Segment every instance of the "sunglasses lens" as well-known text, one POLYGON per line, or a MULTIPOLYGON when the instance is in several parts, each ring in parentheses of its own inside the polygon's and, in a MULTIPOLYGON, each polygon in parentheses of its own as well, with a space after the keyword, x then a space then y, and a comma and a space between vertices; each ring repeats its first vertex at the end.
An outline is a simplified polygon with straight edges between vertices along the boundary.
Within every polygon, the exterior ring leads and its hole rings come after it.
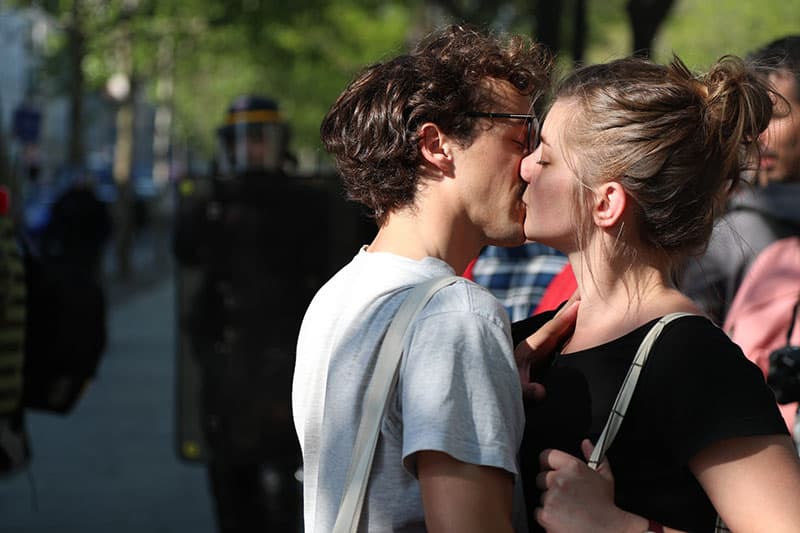
POLYGON ((533 117, 532 119, 528 121, 528 147, 531 152, 537 149, 540 142, 540 135, 539 122, 537 117, 533 117))
POLYGON ((532 144, 533 140, 532 136, 533 124, 534 119, 532 118, 527 121, 527 149, 530 154, 535 148, 532 144))

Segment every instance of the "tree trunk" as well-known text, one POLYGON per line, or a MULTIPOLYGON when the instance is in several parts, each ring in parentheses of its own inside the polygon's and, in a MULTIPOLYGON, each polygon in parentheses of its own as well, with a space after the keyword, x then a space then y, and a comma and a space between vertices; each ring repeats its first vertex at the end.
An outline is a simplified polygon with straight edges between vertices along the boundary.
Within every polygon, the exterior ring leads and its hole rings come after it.
POLYGON ((135 110, 133 85, 131 91, 131 96, 121 103, 117 111, 116 130, 116 139, 113 172, 117 190, 115 221, 115 243, 117 274, 120 279, 128 279, 131 274, 131 250, 133 241, 134 225, 133 215, 134 201, 134 192, 131 180, 133 162, 135 127, 134 122, 135 110))
POLYGON ((675 0, 629 0, 626 7, 631 24, 633 36, 633 54, 642 57, 650 57, 653 43, 656 34, 673 4, 675 0))
POLYGON ((587 25, 586 6, 586 0, 575 0, 574 33, 573 32, 572 53, 574 64, 579 64, 583 63, 585 57, 587 25))
POLYGON ((72 169, 84 168, 85 160, 82 117, 83 111, 84 77, 82 65, 86 52, 86 37, 84 33, 83 20, 82 0, 73 0, 71 12, 71 22, 67 29, 69 66, 70 77, 69 86, 69 128, 68 163, 72 169))
POLYGON ((172 36, 166 35, 161 38, 158 49, 157 75, 156 86, 156 104, 153 139, 153 152, 154 156, 153 179, 158 186, 162 186, 167 183, 169 176, 169 159, 172 134, 172 125, 174 102, 174 63, 175 45, 172 36))
POLYGON ((128 23, 124 21, 117 46, 117 63, 118 71, 124 74, 129 80, 129 90, 119 103, 117 112, 116 129, 116 138, 113 167, 113 175, 117 190, 114 216, 116 264, 118 278, 123 279, 129 278, 132 272, 131 263, 131 254, 135 228, 133 215, 135 198, 135 193, 132 181, 132 175, 134 160, 135 125, 137 86, 134 73, 133 54, 133 35, 128 23))
POLYGON ((537 0, 534 10, 536 21, 536 36, 537 40, 548 47, 552 53, 557 53, 560 49, 560 26, 562 10, 562 0, 537 0))

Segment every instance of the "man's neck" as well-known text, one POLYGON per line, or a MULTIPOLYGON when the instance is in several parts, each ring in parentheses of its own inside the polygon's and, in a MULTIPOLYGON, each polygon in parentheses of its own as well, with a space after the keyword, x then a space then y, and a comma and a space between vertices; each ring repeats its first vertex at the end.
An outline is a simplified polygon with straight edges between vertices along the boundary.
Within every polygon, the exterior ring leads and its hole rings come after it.
POLYGON ((368 248, 368 252, 385 252, 417 260, 433 257, 443 260, 451 266, 457 274, 461 274, 472 259, 478 255, 483 244, 476 231, 465 224, 422 210, 405 209, 391 214, 378 232, 375 238, 368 248))

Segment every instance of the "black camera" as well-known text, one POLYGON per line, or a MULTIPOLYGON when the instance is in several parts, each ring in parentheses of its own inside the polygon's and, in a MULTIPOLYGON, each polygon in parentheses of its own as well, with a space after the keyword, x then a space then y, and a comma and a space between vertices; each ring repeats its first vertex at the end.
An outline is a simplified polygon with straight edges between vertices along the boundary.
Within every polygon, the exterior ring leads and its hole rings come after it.
POLYGON ((777 402, 781 404, 785 404, 800 401, 800 346, 792 346, 788 345, 770 352, 769 359, 769 368, 767 378, 767 382, 774 392, 777 402))

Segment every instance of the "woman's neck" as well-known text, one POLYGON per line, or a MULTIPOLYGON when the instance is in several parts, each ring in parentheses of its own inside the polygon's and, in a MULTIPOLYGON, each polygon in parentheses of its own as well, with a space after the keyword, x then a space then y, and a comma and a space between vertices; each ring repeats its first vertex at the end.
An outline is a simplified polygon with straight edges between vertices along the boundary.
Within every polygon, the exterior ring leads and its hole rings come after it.
POLYGON ((695 305, 669 283, 669 271, 652 264, 638 263, 617 271, 604 261, 595 261, 590 267, 584 254, 570 254, 570 261, 575 272, 581 299, 575 330, 572 337, 564 347, 566 353, 594 347, 620 337, 654 319, 676 311, 699 313, 695 305))

